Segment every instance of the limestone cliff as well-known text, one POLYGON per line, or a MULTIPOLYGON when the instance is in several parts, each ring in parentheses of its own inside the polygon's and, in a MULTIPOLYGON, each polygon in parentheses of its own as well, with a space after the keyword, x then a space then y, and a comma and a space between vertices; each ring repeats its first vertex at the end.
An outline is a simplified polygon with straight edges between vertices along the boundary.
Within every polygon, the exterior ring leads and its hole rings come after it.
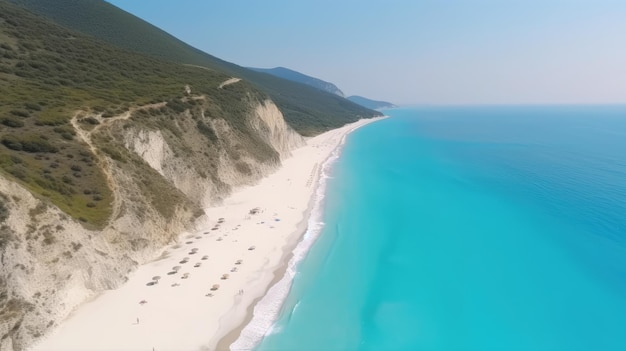
POLYGON ((236 124, 221 117, 228 112, 205 96, 189 96, 176 103, 179 107, 173 110, 164 103, 136 107, 119 116, 109 118, 87 111, 78 112, 72 123, 82 141, 89 146, 98 165, 103 169, 114 195, 112 216, 104 229, 89 228, 41 198, 36 197, 16 182, 0 175, 0 344, 0 350, 21 350, 53 328, 81 303, 103 290, 118 287, 138 265, 159 257, 164 247, 205 219, 202 208, 218 202, 238 186, 253 183, 278 167, 282 158, 288 157, 291 150, 303 144, 303 138, 286 124, 281 113, 272 101, 248 96, 241 101, 242 119, 236 124), (86 127, 79 121, 90 118, 98 122, 96 128, 86 127))

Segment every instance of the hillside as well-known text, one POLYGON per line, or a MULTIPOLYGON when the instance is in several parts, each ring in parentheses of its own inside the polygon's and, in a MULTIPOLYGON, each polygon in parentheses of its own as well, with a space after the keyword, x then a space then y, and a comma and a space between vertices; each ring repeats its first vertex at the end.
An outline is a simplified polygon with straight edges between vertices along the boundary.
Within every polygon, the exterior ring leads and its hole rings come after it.
POLYGON ((219 59, 190 46, 152 25, 104 1, 96 0, 10 0, 67 27, 109 42, 119 47, 165 60, 180 63, 205 67, 247 80, 269 95, 282 111, 288 123, 302 135, 313 135, 357 120, 380 115, 379 113, 353 103, 333 94, 323 92, 311 87, 262 73, 253 71, 219 59))
POLYGON ((324 81, 320 79, 309 76, 296 71, 291 70, 283 67, 278 67, 269 69, 257 68, 249 68, 250 69, 259 72, 270 74, 274 76, 278 77, 292 81, 301 83, 329 93, 344 97, 343 93, 337 86, 332 83, 324 81))
POLYGON ((267 94, 245 81, 232 80, 230 75, 213 70, 161 60, 118 48, 108 43, 65 28, 10 3, 0 0, 0 207, 0 350, 22 350, 68 315, 77 304, 100 291, 117 287, 137 265, 155 259, 155 254, 203 215, 203 208, 225 197, 236 187, 253 183, 275 169, 292 149, 302 144, 302 138, 285 123, 283 116, 267 94))
POLYGON ((396 107, 395 105, 389 102, 383 101, 372 100, 364 97, 358 96, 350 96, 346 98, 355 103, 367 108, 372 109, 376 109, 391 108, 396 107))
MULTIPOLYGON (((4 21, 0 27, 0 35, 7 39, 0 47, 0 75, 2 79, 0 87, 3 103, 0 109, 2 128, 0 132, 1 150, 0 167, 34 192, 45 196, 62 209, 75 217, 97 226, 103 225, 109 214, 110 191, 106 187, 105 175, 94 166, 94 158, 78 139, 70 121, 78 109, 107 118, 124 113, 133 107, 158 102, 167 102, 161 109, 163 114, 179 112, 199 104, 194 100, 182 100, 185 96, 184 87, 189 84, 197 94, 209 94, 221 107, 219 114, 230 121, 234 127, 245 133, 250 133, 244 123, 240 97, 244 89, 260 98, 264 96, 242 82, 227 89, 215 88, 229 76, 216 72, 159 61, 121 50, 41 20, 15 7, 0 2, 2 9, 0 13, 4 21)), ((80 125, 89 130, 100 124, 96 119, 80 118, 80 125)), ((118 157, 114 146, 106 145, 102 149, 109 154, 118 157)), ((168 129, 170 123, 166 118, 153 121, 168 129)))

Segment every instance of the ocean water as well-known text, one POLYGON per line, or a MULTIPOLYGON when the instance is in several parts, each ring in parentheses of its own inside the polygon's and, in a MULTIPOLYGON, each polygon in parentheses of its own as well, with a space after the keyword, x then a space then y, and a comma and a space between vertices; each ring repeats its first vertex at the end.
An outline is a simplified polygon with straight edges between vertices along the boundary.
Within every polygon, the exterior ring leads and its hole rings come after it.
POLYGON ((304 259, 295 267, 293 285, 273 326, 256 350, 626 350, 626 106, 511 107, 426 107, 386 110, 391 118, 363 127, 350 135, 340 157, 329 172, 321 216, 324 226, 304 259))

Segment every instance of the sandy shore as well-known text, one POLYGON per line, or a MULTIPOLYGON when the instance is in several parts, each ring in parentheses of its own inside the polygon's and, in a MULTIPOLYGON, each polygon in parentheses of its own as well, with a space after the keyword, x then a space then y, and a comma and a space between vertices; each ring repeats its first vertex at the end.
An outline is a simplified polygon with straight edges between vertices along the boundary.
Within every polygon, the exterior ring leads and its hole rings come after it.
POLYGON ((252 306, 284 272, 287 260, 305 229, 312 198, 318 183, 321 167, 325 161, 341 143, 346 133, 375 120, 360 121, 309 139, 306 146, 293 151, 293 156, 285 161, 280 169, 255 185, 238 190, 221 205, 206 210, 210 222, 200 232, 183 234, 177 243, 166 249, 164 258, 141 266, 131 276, 128 282, 118 289, 106 292, 82 306, 32 350, 158 350, 210 350, 228 345, 238 336, 243 324, 251 319, 252 306), (152 277, 160 277, 155 285, 152 277))

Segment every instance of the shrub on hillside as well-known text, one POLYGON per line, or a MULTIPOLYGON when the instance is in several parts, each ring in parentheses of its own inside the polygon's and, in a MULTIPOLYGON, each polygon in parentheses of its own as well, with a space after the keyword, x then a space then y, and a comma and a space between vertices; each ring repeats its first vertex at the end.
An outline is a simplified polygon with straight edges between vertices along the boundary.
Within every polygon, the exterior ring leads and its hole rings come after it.
POLYGON ((22 149, 22 145, 20 141, 17 137, 10 135, 6 135, 4 136, 3 136, 1 141, 3 145, 12 150, 19 151, 23 150, 22 149))
POLYGON ((80 122, 84 122, 93 125, 98 125, 99 123, 100 122, 96 119, 92 117, 88 117, 80 120, 80 122))
POLYGON ((10 113, 14 115, 19 117, 23 117, 25 118, 30 117, 30 113, 28 111, 22 110, 11 110, 10 113))
POLYGON ((199 120, 198 122, 197 120, 197 127, 200 132, 207 137, 208 137, 211 142, 217 142, 218 138, 215 132, 212 127, 207 124, 203 121, 199 120))
POLYGON ((34 138, 30 139, 23 139, 21 140, 23 151, 34 153, 38 152, 49 153, 54 153, 58 152, 58 148, 53 145, 47 141, 40 138, 34 138))
POLYGON ((4 135, 1 141, 3 145, 10 149, 18 151, 24 151, 32 153, 42 152, 43 153, 57 153, 59 149, 46 140, 42 139, 41 137, 29 135, 19 137, 11 135, 4 135))
POLYGON ((41 107, 39 104, 35 103, 26 102, 24 105, 28 110, 39 111, 41 111, 42 108, 41 107))
POLYGON ((167 102, 166 106, 174 111, 178 113, 182 113, 186 110, 188 106, 181 100, 177 98, 171 100, 167 102))
POLYGON ((17 128, 22 127, 24 126, 24 122, 21 121, 21 120, 11 117, 4 117, 6 118, 2 118, 1 123, 6 126, 13 128, 17 128))

